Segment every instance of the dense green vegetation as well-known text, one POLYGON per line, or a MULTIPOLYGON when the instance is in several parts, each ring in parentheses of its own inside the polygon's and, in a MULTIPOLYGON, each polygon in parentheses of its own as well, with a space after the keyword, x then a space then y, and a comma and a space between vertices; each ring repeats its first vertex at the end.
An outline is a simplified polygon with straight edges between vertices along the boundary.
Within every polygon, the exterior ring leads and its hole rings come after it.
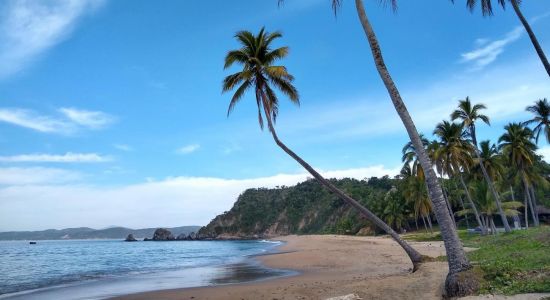
MULTIPOLYGON (((466 247, 476 248, 476 250, 467 253, 479 277, 481 284, 480 293, 505 294, 509 295, 523 293, 531 293, 550 292, 550 245, 550 227, 546 226, 541 227, 515 231, 511 233, 494 236, 482 236, 475 234, 470 234, 463 230, 459 231, 461 239, 466 247)), ((418 241, 430 241, 441 240, 441 234, 416 233, 405 235, 406 239, 418 241)))

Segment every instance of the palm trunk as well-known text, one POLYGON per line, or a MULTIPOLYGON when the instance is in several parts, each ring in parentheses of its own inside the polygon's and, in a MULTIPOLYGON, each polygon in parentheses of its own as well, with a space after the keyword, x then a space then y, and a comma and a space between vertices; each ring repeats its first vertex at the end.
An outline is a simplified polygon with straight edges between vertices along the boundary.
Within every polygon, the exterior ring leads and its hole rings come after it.
POLYGON ((427 226, 426 221, 423 215, 421 215, 421 216, 425 230, 426 233, 428 233, 428 229, 427 226))
POLYGON ((531 199, 533 204, 535 220, 535 226, 539 226, 540 224, 538 212, 537 201, 536 199, 534 189, 532 184, 529 189, 530 191, 531 199))
MULTIPOLYGON (((468 214, 466 213, 464 214, 467 227, 467 229, 471 229, 470 228, 468 217, 468 214)), ((465 208, 464 202, 462 198, 462 196, 459 197, 460 203, 464 211, 466 211, 466 206, 465 208)))
POLYGON ((471 206, 475 216, 477 222, 482 232, 482 236, 487 234, 487 230, 485 226, 480 218, 480 216, 476 206, 471 197, 471 195, 463 178, 462 174, 460 174, 459 177, 462 186, 466 194, 467 199, 471 206))
POLYGON ((529 209, 531 210, 532 220, 533 218, 533 223, 535 227, 538 226, 536 218, 536 213, 534 209, 533 202, 533 201, 530 194, 528 181, 527 180, 525 174, 523 174, 522 177, 523 182, 527 200, 529 205, 529 209))
POLYGON ((430 230, 430 233, 434 234, 433 233, 433 228, 431 220, 431 216, 428 214, 427 216, 426 214, 426 219, 427 219, 430 230))
POLYGON ((450 216, 455 228, 457 228, 457 225, 454 217, 454 213, 447 194, 445 187, 443 187, 443 178, 441 178, 441 183, 443 194, 444 199, 446 203, 449 213, 450 216))
POLYGON ((497 234, 497 229, 494 223, 494 220, 492 216, 490 219, 491 227, 495 235, 497 234))
POLYGON ((445 287, 446 296, 451 297, 465 295, 473 293, 477 288, 477 283, 472 282, 468 275, 463 276, 459 276, 460 273, 471 269, 472 267, 465 254, 462 244, 454 227, 444 200, 442 190, 439 184, 431 162, 424 148, 419 135, 407 109, 390 75, 384 62, 379 44, 373 29, 369 21, 365 11, 364 5, 362 0, 355 1, 359 18, 370 46, 375 64, 379 74, 387 89, 394 106, 404 125, 415 149, 420 163, 425 173, 425 178, 431 200, 433 204, 435 213, 440 227, 446 250, 449 268, 449 273, 446 278, 445 287))
POLYGON ((317 180, 324 186, 343 200, 355 208, 365 217, 392 237, 405 251, 413 263, 413 272, 417 269, 419 264, 422 262, 422 255, 413 248, 404 240, 389 226, 368 209, 363 206, 357 201, 346 194, 327 180, 295 153, 291 150, 283 143, 279 139, 277 135, 270 116, 265 95, 266 94, 262 94, 263 100, 264 111, 267 121, 269 129, 277 145, 290 156, 294 159, 312 175, 317 180))
POLYGON ((511 2, 515 12, 518 17, 523 25, 528 34, 531 41, 541 61, 550 77, 550 64, 536 37, 529 24, 523 15, 516 0, 512 0, 511 2))
POLYGON ((529 228, 528 217, 528 197, 526 191, 524 194, 524 212, 525 224, 525 228, 527 229, 529 228))
POLYGON ((512 232, 506 216, 503 211, 502 206, 499 195, 494 186, 494 184, 488 174, 483 162, 480 152, 478 148, 476 136, 475 131, 475 127, 472 125, 470 128, 471 134, 475 149, 474 150, 476 157, 479 161, 479 164, 482 171, 484 177, 489 187, 494 199, 505 230, 506 233, 512 232))

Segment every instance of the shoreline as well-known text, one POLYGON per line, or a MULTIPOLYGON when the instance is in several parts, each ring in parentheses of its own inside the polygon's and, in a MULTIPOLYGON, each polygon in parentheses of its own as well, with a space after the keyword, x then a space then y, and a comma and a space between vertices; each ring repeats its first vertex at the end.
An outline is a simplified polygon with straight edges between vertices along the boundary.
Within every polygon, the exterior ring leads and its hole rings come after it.
MULTIPOLYGON (((447 264, 443 262, 431 262, 423 264, 417 272, 411 273, 412 265, 403 250, 392 240, 386 237, 364 237, 329 235, 311 235, 307 236, 286 236, 271 239, 285 242, 276 248, 278 252, 255 255, 251 258, 257 260, 265 267, 278 270, 293 270, 298 273, 294 275, 241 283, 201 287, 170 289, 132 294, 110 298, 119 300, 164 299, 170 300, 175 299, 323 299, 348 295, 352 294, 362 299, 404 299, 408 298, 441 299, 443 283, 447 272, 447 264)), ((434 257, 444 255, 443 242, 411 242, 422 254, 434 257)))

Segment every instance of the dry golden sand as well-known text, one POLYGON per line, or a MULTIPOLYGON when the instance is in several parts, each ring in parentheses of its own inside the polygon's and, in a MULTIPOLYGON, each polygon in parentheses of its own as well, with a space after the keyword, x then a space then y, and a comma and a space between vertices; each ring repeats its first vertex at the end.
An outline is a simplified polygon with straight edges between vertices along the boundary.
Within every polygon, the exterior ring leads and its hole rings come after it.
MULTIPOLYGON (((447 264, 442 262, 424 263, 416 273, 409 272, 412 266, 404 251, 392 240, 382 237, 359 237, 325 235, 321 236, 287 236, 279 239, 287 242, 280 250, 289 252, 265 256, 258 258, 268 267, 298 270, 300 275, 259 282, 224 286, 180 289, 150 292, 124 296, 116 299, 165 299, 169 300, 182 299, 326 299, 334 297, 341 299, 441 299, 443 283, 447 272, 447 264)), ((444 248, 441 242, 425 242, 411 244, 424 255, 436 257, 444 254, 444 248)))

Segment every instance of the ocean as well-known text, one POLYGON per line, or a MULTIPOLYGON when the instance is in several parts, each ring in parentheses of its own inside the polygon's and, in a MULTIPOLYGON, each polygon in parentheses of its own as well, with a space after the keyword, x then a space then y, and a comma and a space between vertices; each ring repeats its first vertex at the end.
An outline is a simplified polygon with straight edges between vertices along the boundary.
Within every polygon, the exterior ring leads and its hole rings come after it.
POLYGON ((119 240, 64 240, 62 241, 37 241, 37 245, 32 245, 27 241, 0 241, 0 299, 102 299, 114 296, 154 290, 215 285, 244 282, 288 275, 291 271, 268 269, 259 264, 253 257, 274 251, 279 242, 265 241, 208 241, 126 242, 119 240))

